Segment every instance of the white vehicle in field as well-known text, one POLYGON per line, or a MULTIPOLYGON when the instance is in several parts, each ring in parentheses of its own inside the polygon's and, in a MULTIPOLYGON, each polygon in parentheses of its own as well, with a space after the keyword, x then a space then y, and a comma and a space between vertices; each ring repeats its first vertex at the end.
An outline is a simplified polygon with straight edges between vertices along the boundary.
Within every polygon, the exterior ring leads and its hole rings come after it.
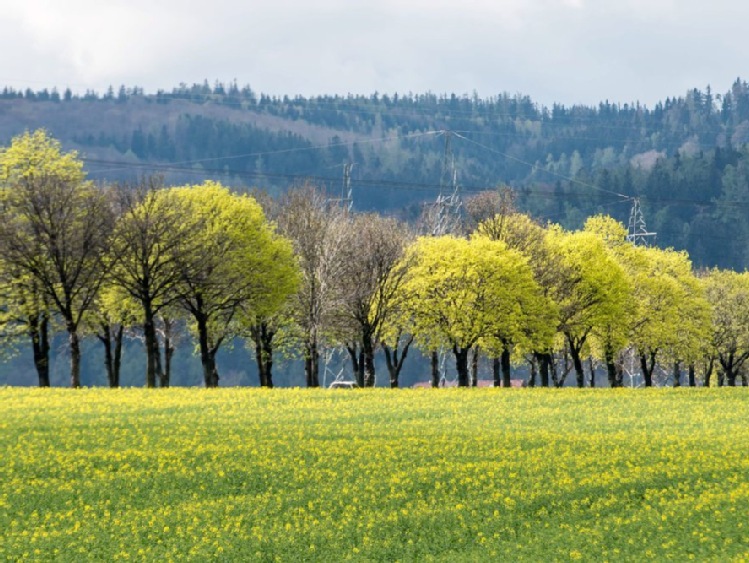
POLYGON ((351 381, 337 380, 330 383, 329 389, 353 389, 358 388, 357 382, 351 381))

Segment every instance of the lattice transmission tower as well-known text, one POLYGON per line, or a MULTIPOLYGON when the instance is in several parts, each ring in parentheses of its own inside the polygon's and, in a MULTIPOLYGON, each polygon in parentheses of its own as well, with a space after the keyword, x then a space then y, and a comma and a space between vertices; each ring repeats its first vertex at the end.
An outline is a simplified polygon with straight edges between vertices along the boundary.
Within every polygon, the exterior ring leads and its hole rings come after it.
POLYGON ((460 189, 457 179, 457 169, 454 155, 452 151, 451 142, 452 133, 448 131, 441 132, 445 137, 445 144, 440 183, 440 192, 434 205, 435 209, 432 233, 435 236, 443 235, 453 230, 459 223, 462 210, 462 201, 460 195, 460 189))
POLYGON ((632 207, 630 213, 628 228, 627 240, 637 246, 649 246, 651 241, 654 241, 657 233, 648 231, 640 203, 639 198, 634 198, 632 207))

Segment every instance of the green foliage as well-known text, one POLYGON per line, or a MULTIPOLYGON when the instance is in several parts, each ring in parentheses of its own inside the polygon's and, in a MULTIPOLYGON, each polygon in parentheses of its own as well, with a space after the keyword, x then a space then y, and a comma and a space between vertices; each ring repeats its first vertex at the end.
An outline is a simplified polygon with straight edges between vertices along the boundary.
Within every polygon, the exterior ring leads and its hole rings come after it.
POLYGON ((446 236, 433 238, 420 238, 411 249, 409 273, 403 288, 406 304, 405 309, 412 319, 414 336, 425 350, 445 346, 466 350, 485 338, 487 346, 500 334, 515 341, 528 338, 534 333, 531 321, 540 309, 540 288, 535 282, 528 262, 519 252, 509 249, 502 241, 493 241, 485 237, 476 237, 470 240, 446 236))
POLYGON ((749 272, 740 273, 728 271, 713 270, 704 278, 706 296, 711 306, 712 318, 711 329, 713 350, 721 364, 723 375, 727 376, 731 385, 749 357, 749 272))
POLYGON ((12 561, 149 560, 304 561, 455 561, 740 560, 748 555, 744 515, 749 513, 749 487, 742 475, 749 456, 749 436, 745 431, 749 395, 743 390, 487 390, 370 390, 351 392, 320 390, 93 390, 29 390, 0 388, 0 500, 0 558, 12 561))

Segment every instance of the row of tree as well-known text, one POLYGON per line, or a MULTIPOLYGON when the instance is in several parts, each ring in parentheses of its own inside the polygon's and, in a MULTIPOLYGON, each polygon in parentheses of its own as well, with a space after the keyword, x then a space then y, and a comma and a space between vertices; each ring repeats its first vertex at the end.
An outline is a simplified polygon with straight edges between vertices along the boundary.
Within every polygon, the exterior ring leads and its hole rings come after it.
POLYGON ((626 361, 636 357, 645 386, 652 385, 657 367, 669 366, 675 386, 686 369, 692 386, 700 379, 708 385, 717 366, 718 384, 747 383, 745 363, 749 356, 749 274, 723 270, 694 273, 687 253, 632 245, 623 226, 607 216, 592 216, 581 231, 568 231, 556 225, 542 225, 515 210, 510 190, 488 191, 467 200, 465 217, 447 223, 437 208, 426 208, 418 226, 373 214, 355 214, 310 185, 296 189, 275 200, 262 194, 237 194, 212 181, 198 186, 164 187, 152 178, 135 185, 102 187, 87 181, 75 153, 66 153, 43 130, 18 136, 0 155, 0 246, 4 336, 31 340, 40 386, 49 385, 50 333, 62 328, 69 337, 72 386, 80 386, 80 338, 96 336, 103 344, 109 384, 118 387, 123 337, 128 332, 141 336, 146 350, 145 384, 150 387, 170 385, 172 354, 182 326, 194 336, 207 388, 219 385, 216 355, 221 347, 239 337, 253 343, 261 385, 273 386, 273 356, 301 351, 307 386, 319 386, 320 351, 333 347, 347 350, 353 374, 360 386, 375 385, 376 354, 383 354, 393 388, 413 344, 432 358, 432 385, 440 385, 439 353, 452 354, 459 386, 476 385, 479 356, 491 359, 495 385, 511 385, 513 365, 528 365, 530 385, 561 386, 572 372, 578 386, 595 385, 595 365, 605 366, 610 386, 623 386, 626 361))

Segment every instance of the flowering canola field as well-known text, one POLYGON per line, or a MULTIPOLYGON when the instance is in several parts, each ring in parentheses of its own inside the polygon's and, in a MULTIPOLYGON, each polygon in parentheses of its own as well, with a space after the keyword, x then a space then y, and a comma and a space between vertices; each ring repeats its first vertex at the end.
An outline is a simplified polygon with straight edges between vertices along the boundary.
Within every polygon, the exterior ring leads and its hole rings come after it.
POLYGON ((373 390, 359 391, 223 389, 30 390, 2 388, 0 392, 0 560, 118 561, 221 560, 232 561, 400 561, 724 559, 749 559, 749 433, 745 432, 749 395, 743 389, 581 390, 373 390))

